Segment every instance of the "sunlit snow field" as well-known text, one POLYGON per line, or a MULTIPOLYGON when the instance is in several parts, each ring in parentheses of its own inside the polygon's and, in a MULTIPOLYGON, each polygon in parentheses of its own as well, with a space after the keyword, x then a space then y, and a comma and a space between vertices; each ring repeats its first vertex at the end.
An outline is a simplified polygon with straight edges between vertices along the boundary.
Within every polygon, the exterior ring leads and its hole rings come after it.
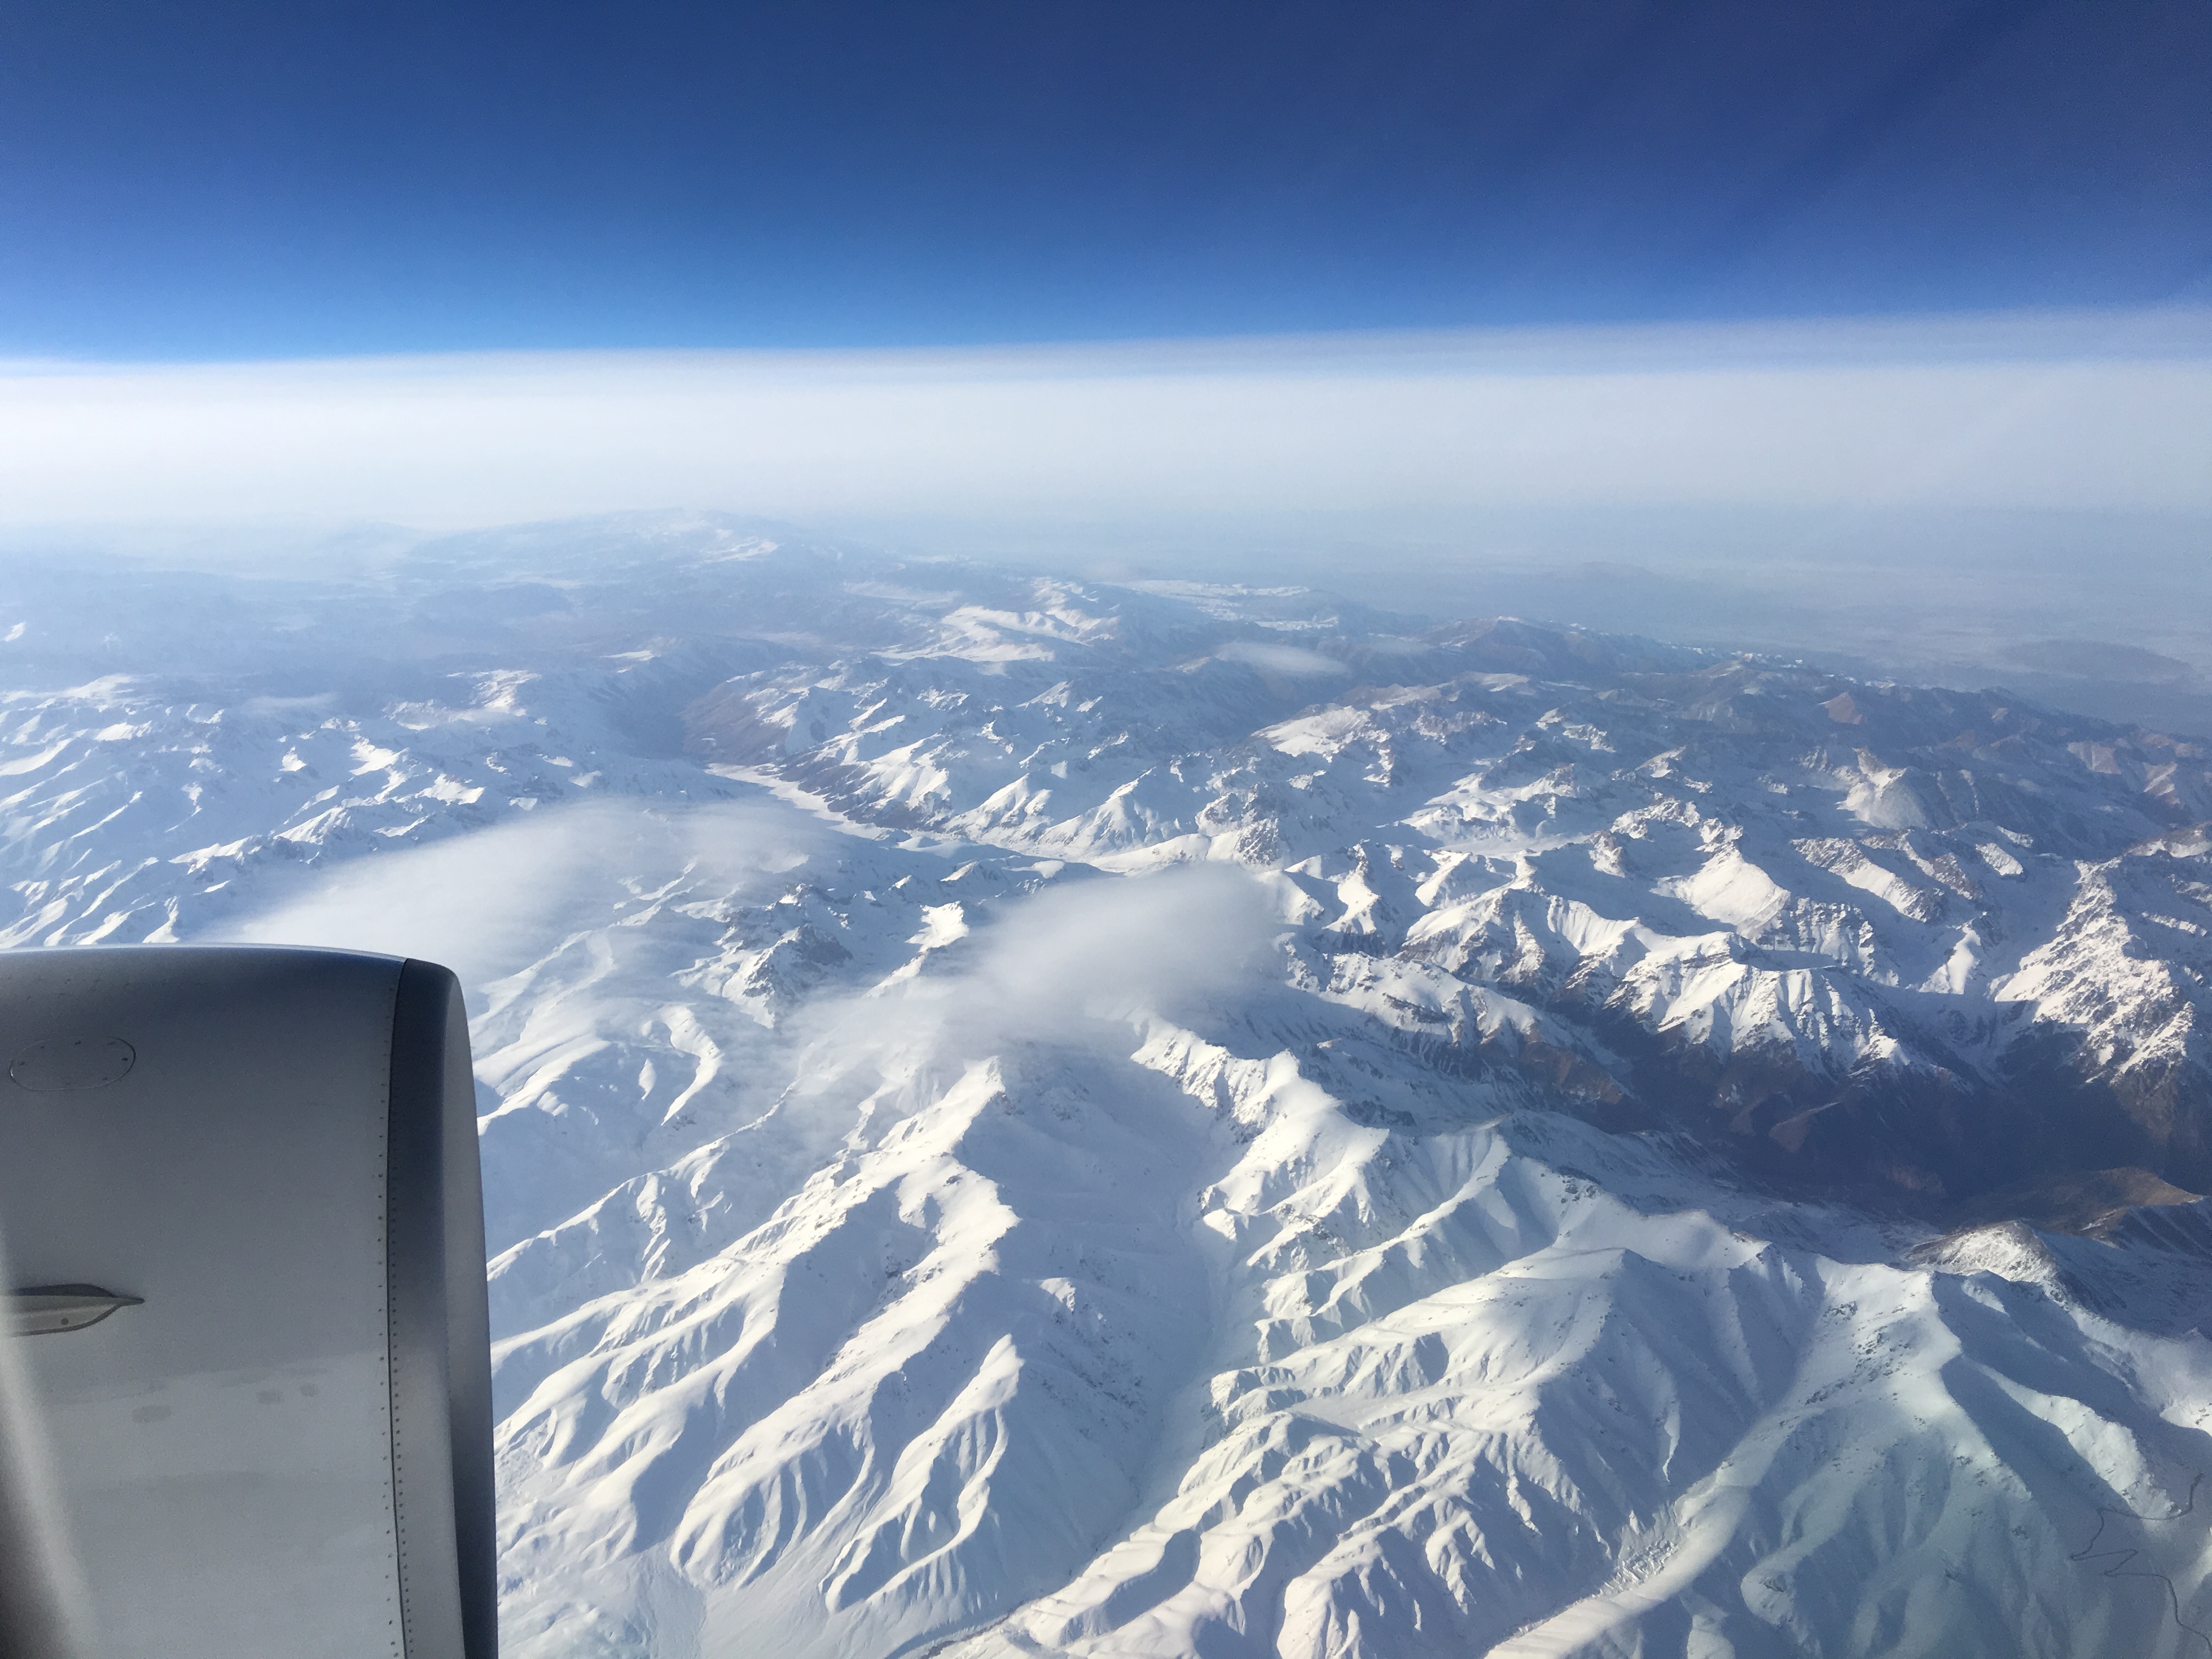
POLYGON ((405 952, 450 963, 468 985, 482 1104, 500 1427, 504 1651, 513 1655, 1600 1656, 2212 1655, 2212 1102, 2202 1028, 2212 1005, 2212 782, 2205 745, 1984 693, 1931 690, 1544 625, 1398 617, 1308 590, 1070 578, 778 544, 730 521, 667 516, 463 537, 314 580, 112 570, 94 620, 61 574, 26 574, 0 611, 6 944, 269 939, 405 952))

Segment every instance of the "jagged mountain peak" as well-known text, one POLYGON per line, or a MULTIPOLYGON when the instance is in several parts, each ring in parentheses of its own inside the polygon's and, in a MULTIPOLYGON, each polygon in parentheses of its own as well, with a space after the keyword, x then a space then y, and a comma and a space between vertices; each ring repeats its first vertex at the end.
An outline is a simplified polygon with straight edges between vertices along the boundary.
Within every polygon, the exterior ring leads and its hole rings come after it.
POLYGON ((1091 581, 820 550, 711 518, 488 535, 375 584, 118 587, 113 646, 27 611, 25 672, 0 701, 9 944, 255 937, 402 950, 454 963, 475 1012, 496 1328, 507 1649, 519 1654, 1164 1655, 2190 1653, 2206 1616, 2207 1298, 2212 860, 2203 746, 2026 705, 1509 618, 1433 626, 1299 591, 1091 581), (2104 1572, 2115 1527, 2172 1595, 2104 1572), (204 623, 215 643, 181 676, 158 641, 204 623), (281 675, 243 630, 290 617, 281 675))

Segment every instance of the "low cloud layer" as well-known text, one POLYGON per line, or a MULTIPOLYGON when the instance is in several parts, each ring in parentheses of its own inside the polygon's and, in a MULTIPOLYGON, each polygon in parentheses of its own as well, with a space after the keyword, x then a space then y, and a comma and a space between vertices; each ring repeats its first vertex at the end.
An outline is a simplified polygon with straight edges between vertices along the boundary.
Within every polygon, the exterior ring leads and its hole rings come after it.
POLYGON ((1241 986, 1251 975, 1268 939, 1279 926, 1263 884, 1239 866, 1198 864, 1045 891, 1021 904, 988 933, 975 971, 950 993, 963 1006, 988 1003, 1011 1032, 1045 1033, 1079 1020, 1183 1013, 1187 1004, 1241 986))
MULTIPOLYGON (((840 837, 781 802, 728 803, 678 808, 612 799, 545 810, 419 848, 357 857, 315 875, 297 890, 207 939, 356 950, 440 961, 476 991, 545 957, 575 933, 618 924, 626 908, 667 890, 725 900, 779 891, 803 864, 837 852, 840 837)), ((915 1044, 990 1049, 1013 1040, 1076 1041, 1151 1013, 1175 1014, 1246 982, 1279 925, 1267 887, 1241 868, 1200 864, 1138 877, 1079 881, 969 912, 949 901, 943 945, 955 951, 924 973, 900 975, 863 997, 828 1000, 800 1023, 800 1040, 829 1043, 854 1059, 915 1044)))
POLYGON ((1221 647, 1215 654, 1223 659, 1240 662, 1269 673, 1293 678, 1319 676, 1343 676, 1348 672, 1343 664, 1318 652, 1291 645, 1252 641, 1233 641, 1221 647))
POLYGON ((972 1061, 1032 1043, 1127 1053, 1133 1027, 1154 1016, 1202 1022, 1206 1008, 1249 990, 1281 924, 1267 884, 1239 866, 1198 864, 1145 874, 1079 881, 1015 900, 981 922, 973 935, 949 940, 956 957, 921 973, 899 975, 860 996, 823 1000, 792 1027, 806 1054, 798 1068, 818 1090, 848 1086, 853 1078, 886 1079, 937 1066, 972 1061))
POLYGON ((1610 503, 2212 510, 2212 313, 2175 313, 1936 321, 1414 336, 945 352, 561 354, 210 366, 16 365, 0 371, 0 526, 384 520, 434 527, 677 504, 785 516, 1406 508, 1610 503))
POLYGON ((725 891, 743 891, 797 864, 828 834, 780 805, 726 804, 672 810, 613 799, 550 809, 420 848, 356 858, 316 877, 299 891, 211 937, 243 943, 316 946, 416 957, 450 966, 473 989, 526 966, 580 927, 600 926, 625 900, 685 878, 698 878, 725 891))

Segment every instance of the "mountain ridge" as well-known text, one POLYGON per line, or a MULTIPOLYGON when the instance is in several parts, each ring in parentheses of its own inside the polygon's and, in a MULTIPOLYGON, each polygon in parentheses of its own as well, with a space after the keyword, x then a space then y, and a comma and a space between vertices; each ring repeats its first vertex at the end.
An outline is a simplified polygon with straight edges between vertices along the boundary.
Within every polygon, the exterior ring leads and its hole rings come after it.
POLYGON ((682 518, 500 533, 352 584, 265 590, 117 591, 115 647, 24 611, 46 689, 0 691, 8 945, 237 938, 399 950, 453 963, 467 984, 479 1077, 495 1340, 505 1644, 516 1655, 1244 1656, 2197 1653, 2212 1512, 2188 1505, 2212 1459, 2212 1207, 2200 1180, 2211 853, 2203 746, 2021 705, 1510 620, 1422 628, 1299 591, 1077 582, 775 546, 725 520, 682 518), (155 627, 215 641, 191 680, 119 672, 155 627), (273 684, 251 636, 280 614, 298 622, 273 684), (2105 1577, 2116 1548, 2172 1586, 2105 1577), (416 610, 434 600, 453 627, 426 642, 416 610))

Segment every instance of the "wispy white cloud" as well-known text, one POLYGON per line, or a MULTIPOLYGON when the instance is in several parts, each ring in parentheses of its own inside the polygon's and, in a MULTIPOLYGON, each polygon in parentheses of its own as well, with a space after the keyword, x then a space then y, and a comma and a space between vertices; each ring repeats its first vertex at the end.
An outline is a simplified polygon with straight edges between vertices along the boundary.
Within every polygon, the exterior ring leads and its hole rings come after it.
POLYGON ((784 516, 1662 503, 2212 509, 2212 315, 2161 313, 1844 324, 1421 335, 937 352, 563 354, 195 366, 14 365, 0 371, 0 524, 392 519, 432 527, 678 504, 784 516))
POLYGON ((1194 864, 1048 889, 996 908, 950 963, 929 972, 902 971, 862 995, 825 999, 806 1010, 789 1028, 805 1052, 797 1068, 821 1090, 849 1086, 851 1079, 912 1075, 917 1068, 970 1061, 1030 1044, 1127 1052, 1133 1028, 1156 1016, 1183 1021, 1248 993, 1280 927, 1277 897, 1263 880, 1237 866, 1194 864))
POLYGON ((824 834, 781 805, 722 804, 672 810, 611 799, 550 809, 425 846, 354 858, 314 877, 281 899, 210 936, 237 942, 317 946, 421 957, 452 967, 472 989, 521 969, 550 951, 579 927, 601 925, 623 902, 674 881, 701 881, 725 891, 741 891, 800 862, 824 834))
POLYGON ((1343 675, 1348 672, 1343 664, 1322 653, 1304 647, 1269 641, 1233 641, 1219 648, 1215 654, 1224 659, 1241 662, 1265 672, 1291 678, 1322 675, 1343 675))
MULTIPOLYGON (((438 960, 479 988, 544 957, 580 928, 601 927, 663 890, 728 896, 771 891, 840 839, 781 802, 731 802, 676 808, 614 799, 547 809, 417 848, 355 857, 326 870, 205 939, 366 951, 438 960)), ((1245 981, 1278 926, 1268 890, 1240 867, 1200 864, 1133 878, 1079 881, 979 910, 973 940, 963 922, 945 940, 964 942, 956 964, 926 974, 901 974, 864 998, 828 1000, 811 1024, 833 1030, 837 1043, 865 1048, 886 1038, 1063 1039, 1104 1022, 1170 1012, 1245 981)))

